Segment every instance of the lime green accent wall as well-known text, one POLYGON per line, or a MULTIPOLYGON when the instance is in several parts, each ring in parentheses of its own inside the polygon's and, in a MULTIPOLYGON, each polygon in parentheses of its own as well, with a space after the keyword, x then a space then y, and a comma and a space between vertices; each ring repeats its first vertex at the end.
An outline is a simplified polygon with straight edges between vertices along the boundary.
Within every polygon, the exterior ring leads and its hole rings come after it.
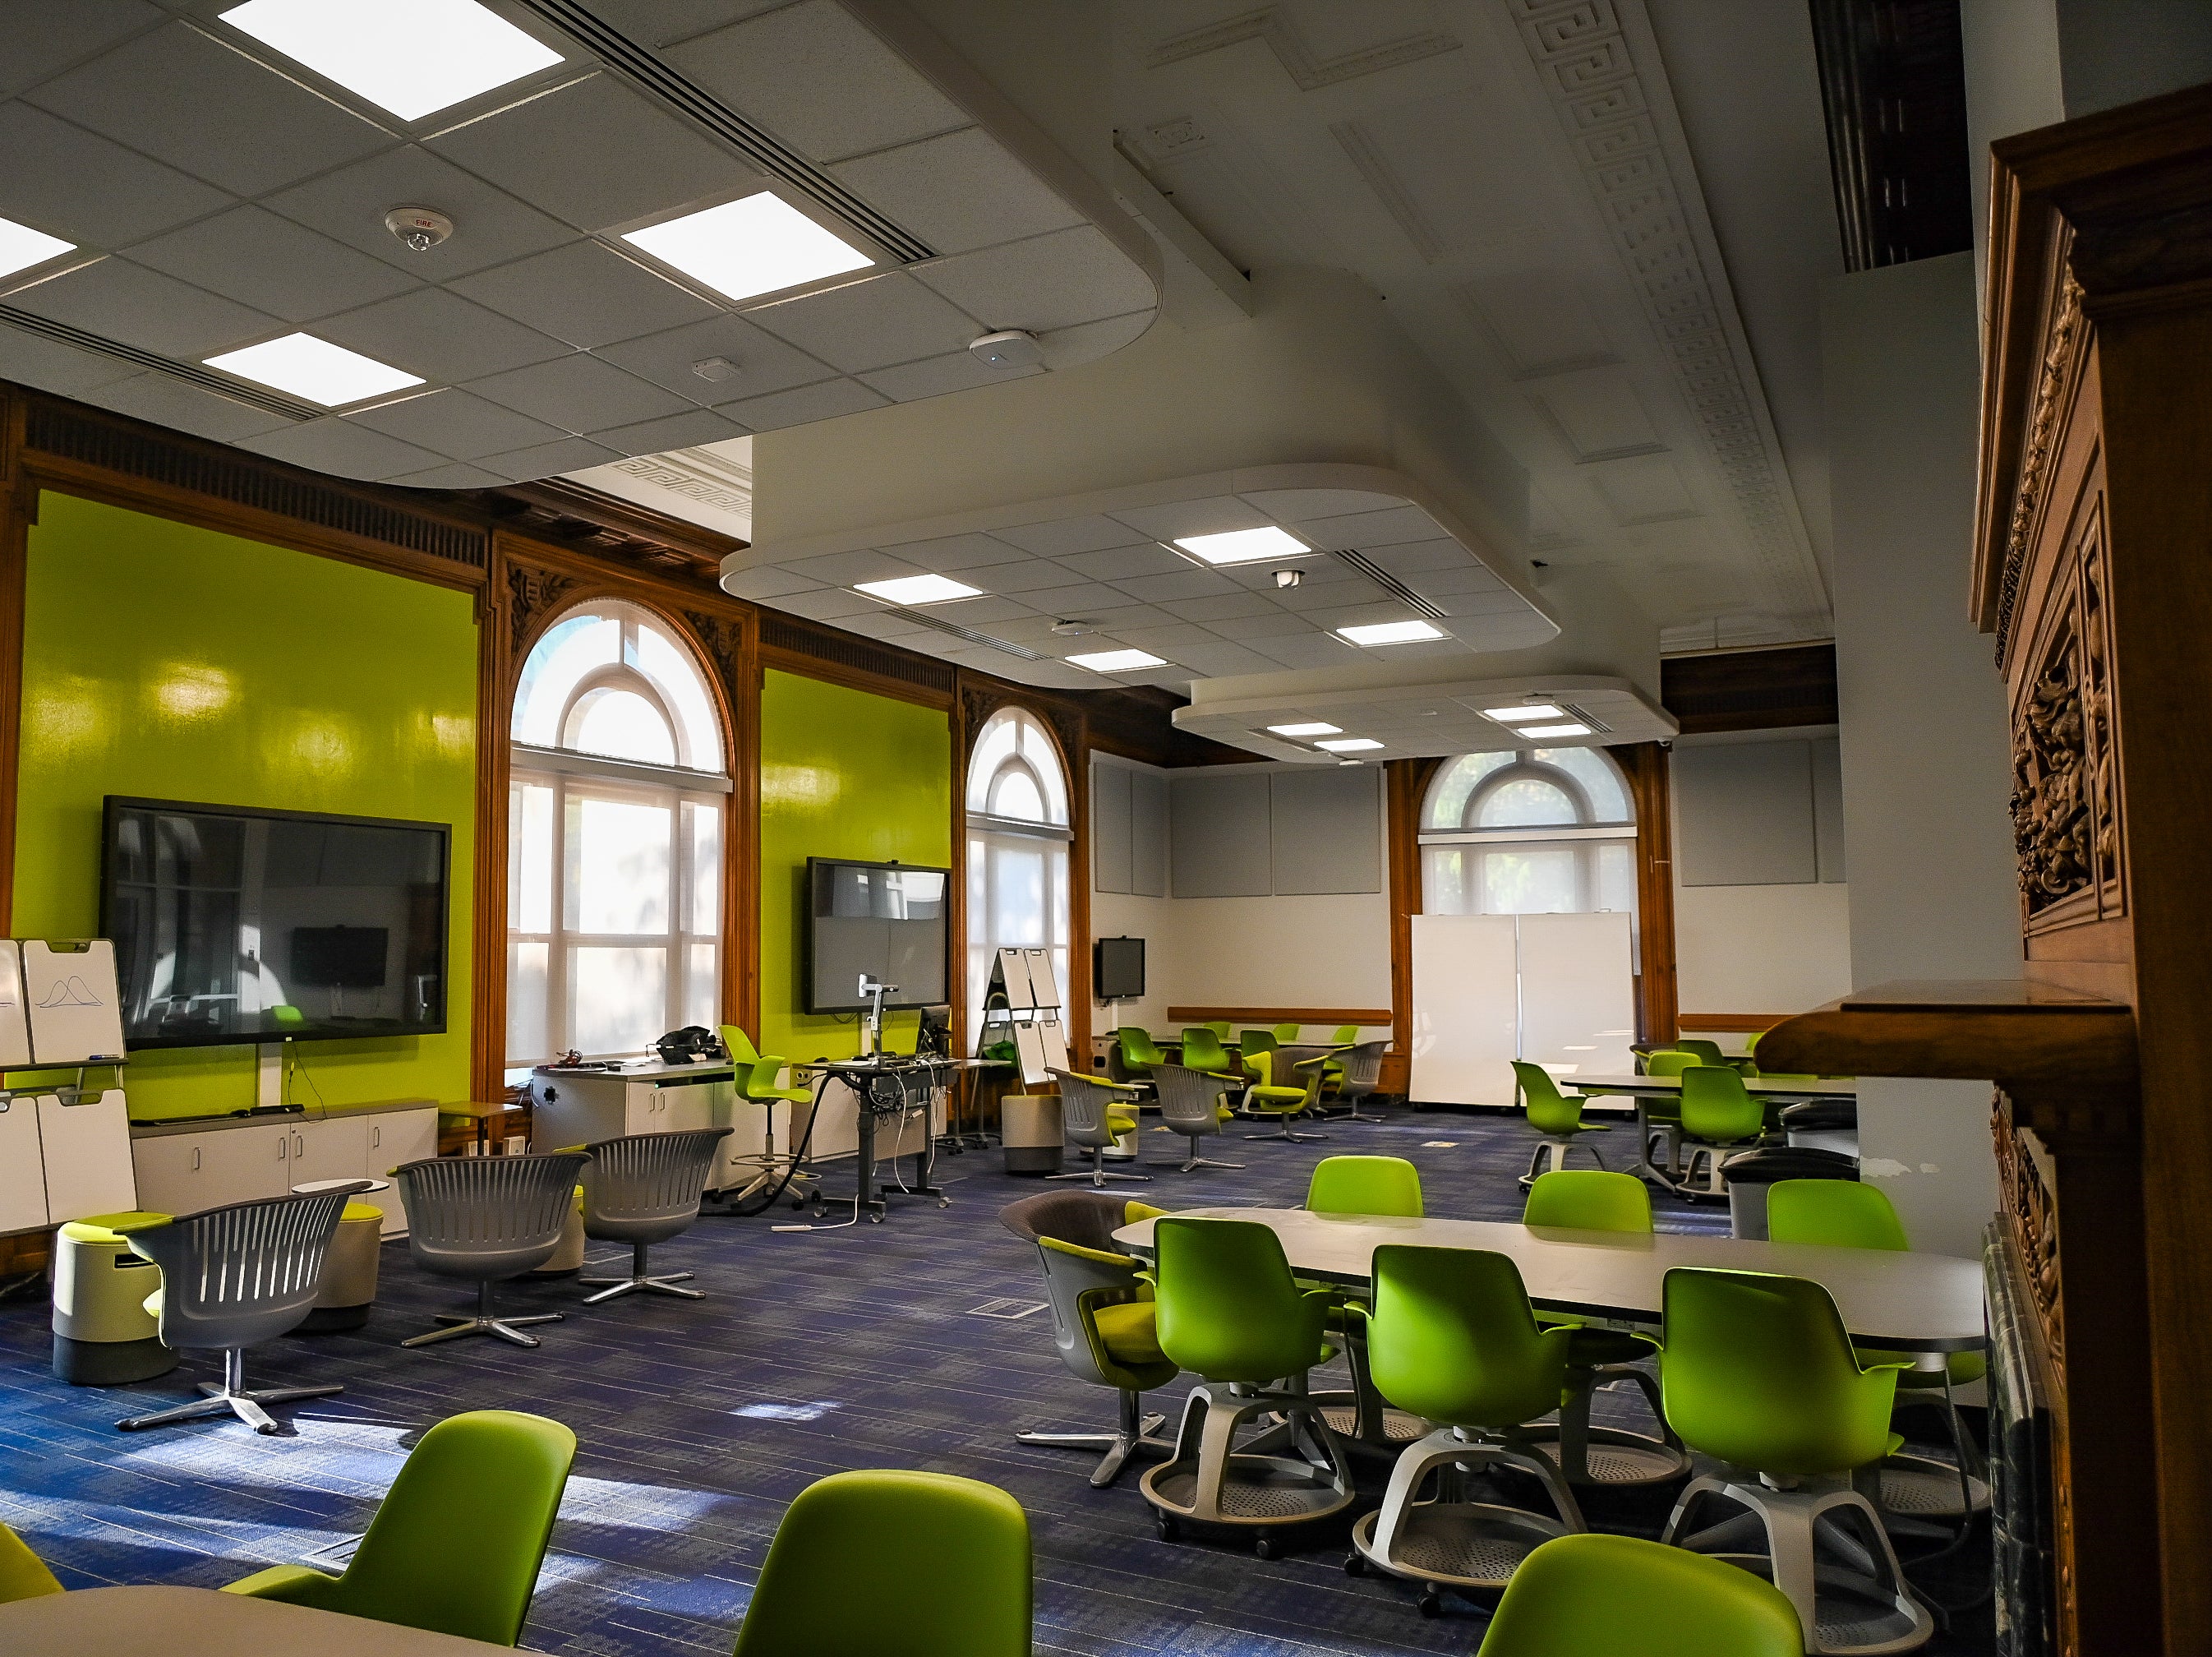
MULTIPOLYGON (((17 936, 88 936, 96 926, 101 799, 112 794, 429 820, 453 825, 447 1035, 297 1044, 293 1097, 304 1102, 468 1097, 477 635, 470 594, 49 491, 29 538, 12 932, 17 936)), ((250 1045, 151 1051, 134 1058, 125 1076, 134 1118, 190 1115, 250 1107, 255 1098, 255 1053, 250 1045)))
MULTIPOLYGON (((760 767, 761 942, 761 1049, 797 1060, 855 1052, 858 1031, 853 1020, 803 1014, 803 880, 806 858, 818 856, 947 867, 951 863, 951 737, 948 713, 770 669, 764 675, 761 709, 760 767)), ((910 1013, 888 1023, 896 1045, 911 1046, 915 1016, 910 1013)))

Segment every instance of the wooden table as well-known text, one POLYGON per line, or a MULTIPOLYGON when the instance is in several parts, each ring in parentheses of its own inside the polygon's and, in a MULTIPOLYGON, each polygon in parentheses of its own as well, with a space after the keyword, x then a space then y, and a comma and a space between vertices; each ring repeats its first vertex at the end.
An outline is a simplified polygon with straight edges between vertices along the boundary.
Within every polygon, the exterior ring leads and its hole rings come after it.
POLYGON ((476 1641, 283 1603, 193 1587, 144 1586, 94 1588, 0 1605, 0 1649, 11 1657, 94 1657, 133 1651, 158 1651, 161 1657, 484 1657, 509 1648, 476 1641))
MULTIPOLYGON (((471 1124, 460 1130, 463 1143, 472 1132, 477 1154, 492 1154, 491 1147, 495 1142, 503 1152, 507 1137, 517 1135, 528 1136, 531 1127, 530 1105, 504 1100, 448 1101, 438 1104, 441 1118, 452 1118, 471 1124)), ((444 1148, 441 1121, 441 1154, 444 1148)))
MULTIPOLYGON (((1533 1303, 1540 1309, 1657 1326, 1661 1320, 1664 1274, 1676 1266, 1714 1267, 1791 1275, 1820 1282, 1832 1295, 1855 1344, 1934 1355, 1986 1345, 1981 1263, 1936 1254, 1777 1243, 1675 1234, 1631 1234, 1529 1227, 1513 1222, 1325 1215, 1298 1209, 1206 1208, 1183 1211, 1192 1215, 1244 1220, 1267 1224, 1279 1236, 1292 1270, 1304 1276, 1361 1286, 1370 1281, 1373 1249, 1384 1243, 1491 1250, 1516 1261, 1533 1303)), ((1151 1258, 1155 1221, 1148 1219, 1116 1231, 1115 1240, 1135 1254, 1151 1258)))
MULTIPOLYGON (((1638 1075, 1563 1075, 1556 1077, 1563 1089, 1589 1094, 1613 1094, 1655 1099, 1679 1097, 1681 1087, 1680 1077, 1638 1075)), ((1858 1083, 1852 1078, 1817 1078, 1810 1081, 1753 1076, 1742 1078, 1746 1090, 1755 1097, 1784 1101, 1838 1100, 1856 1101, 1858 1083)))

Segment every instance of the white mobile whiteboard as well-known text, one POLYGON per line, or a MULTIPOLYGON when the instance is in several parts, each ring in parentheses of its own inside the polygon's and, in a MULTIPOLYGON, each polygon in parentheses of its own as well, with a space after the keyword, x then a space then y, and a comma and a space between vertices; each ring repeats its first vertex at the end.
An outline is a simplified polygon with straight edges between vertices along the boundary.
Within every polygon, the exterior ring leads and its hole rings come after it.
POLYGON ((29 1030, 23 995, 20 946, 14 941, 0 940, 0 1069, 27 1067, 31 1062, 29 1030))
POLYGON ((1564 1080, 1575 1075, 1630 1075, 1636 1066, 1629 1044, 1634 1038, 1636 1018, 1630 917, 1624 912, 1532 914, 1518 917, 1522 1058, 1540 1063, 1564 1080))
POLYGON ((75 1065, 123 1060, 125 1050, 113 947, 106 939, 59 945, 33 940, 21 943, 21 963, 33 1061, 39 1065, 75 1065))
POLYGON ((1510 1063, 1517 1055, 1518 1021, 1516 919, 1510 916, 1412 916, 1413 1014, 1410 1084, 1412 1097, 1425 1103, 1511 1106, 1516 1095, 1510 1063))

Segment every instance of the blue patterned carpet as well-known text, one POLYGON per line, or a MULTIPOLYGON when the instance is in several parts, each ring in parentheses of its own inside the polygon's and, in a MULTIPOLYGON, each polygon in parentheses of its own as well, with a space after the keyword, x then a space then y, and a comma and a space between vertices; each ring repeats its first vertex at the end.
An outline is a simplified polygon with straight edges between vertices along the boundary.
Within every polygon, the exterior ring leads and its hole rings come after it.
MULTIPOLYGON (((570 1424, 582 1447, 523 1644, 537 1651, 610 1657, 728 1650, 768 1542, 787 1502, 811 1480, 846 1468, 915 1467, 979 1477, 1012 1490, 1031 1515, 1037 1558, 1037 1649, 1117 1657, 1169 1652, 1222 1657, 1364 1657, 1472 1650, 1483 1627, 1480 1608, 1457 1600, 1436 1621, 1416 1614, 1411 1585, 1344 1575, 1342 1526, 1306 1538, 1287 1558, 1265 1563, 1235 1544, 1158 1541, 1132 1470, 1113 1490, 1088 1489, 1089 1455, 1017 1446, 1016 1428, 1096 1430, 1111 1419, 1112 1397, 1068 1375, 1052 1352, 1046 1313, 1008 1323, 968 1314, 990 1299, 1042 1300, 1035 1253, 996 1223, 1000 1205, 1042 1187, 1002 1173, 995 1151, 940 1159, 953 1207, 898 1199, 884 1225, 777 1235, 768 1220, 708 1219, 653 1256, 657 1270, 694 1270, 708 1301, 635 1297, 583 1312, 573 1282, 516 1285, 503 1292, 509 1312, 569 1310, 533 1352, 476 1337, 411 1353, 396 1346, 467 1295, 415 1270, 402 1244, 385 1249, 380 1307, 362 1331, 281 1341, 249 1355, 252 1385, 346 1384, 343 1396, 289 1409, 295 1431, 267 1439, 232 1421, 118 1435, 118 1417, 185 1398, 214 1369, 196 1358, 160 1382, 113 1390, 70 1388, 51 1378, 46 1308, 33 1297, 0 1307, 0 1512, 72 1587, 150 1581, 211 1586, 339 1544, 360 1532, 417 1433, 446 1414, 484 1406, 536 1410, 570 1424)), ((1325 1146, 1231 1141, 1220 1154, 1249 1167, 1181 1177, 1168 1161, 1183 1142, 1148 1131, 1156 1183, 1122 1190, 1170 1207, 1224 1202, 1294 1204, 1322 1154, 1355 1149, 1408 1155, 1421 1166, 1430 1212, 1462 1218, 1515 1218, 1529 1140, 1516 1120, 1398 1111, 1385 1124, 1339 1125, 1325 1146)), ((1662 1228, 1724 1229, 1723 1216, 1661 1200, 1662 1228)), ((1930 1652, 1987 1650, 1985 1606, 1930 1652)), ((1613 1515, 1621 1528, 1654 1528, 1664 1512, 1613 1515)))

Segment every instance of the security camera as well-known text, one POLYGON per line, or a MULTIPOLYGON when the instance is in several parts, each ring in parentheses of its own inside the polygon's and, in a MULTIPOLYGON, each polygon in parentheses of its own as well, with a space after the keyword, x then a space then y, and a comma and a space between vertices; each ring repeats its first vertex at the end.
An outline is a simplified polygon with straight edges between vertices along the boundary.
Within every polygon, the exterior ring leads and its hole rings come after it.
POLYGON ((1297 588, 1302 584, 1304 574, 1302 570, 1295 569, 1281 569, 1273 572, 1274 582, 1279 589, 1286 589, 1297 588))

